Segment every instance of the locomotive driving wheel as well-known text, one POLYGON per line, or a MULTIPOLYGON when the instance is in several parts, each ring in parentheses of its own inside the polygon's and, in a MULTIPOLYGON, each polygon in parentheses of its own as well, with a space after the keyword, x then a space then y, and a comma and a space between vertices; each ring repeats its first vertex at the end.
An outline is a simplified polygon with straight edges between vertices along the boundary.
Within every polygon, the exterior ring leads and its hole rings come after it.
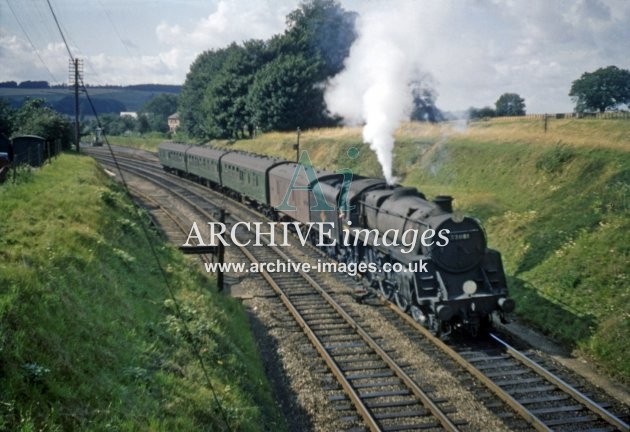
POLYGON ((385 300, 391 300, 392 298, 392 289, 384 280, 380 279, 377 282, 379 290, 381 294, 385 300))
POLYGON ((403 312, 407 312, 412 304, 410 300, 412 294, 410 288, 410 281, 401 274, 396 274, 396 283, 397 287, 393 294, 394 300, 396 304, 403 312))
POLYGON ((411 303, 408 300, 400 291, 396 291, 394 294, 394 298, 395 302, 400 309, 404 312, 407 312, 411 303))

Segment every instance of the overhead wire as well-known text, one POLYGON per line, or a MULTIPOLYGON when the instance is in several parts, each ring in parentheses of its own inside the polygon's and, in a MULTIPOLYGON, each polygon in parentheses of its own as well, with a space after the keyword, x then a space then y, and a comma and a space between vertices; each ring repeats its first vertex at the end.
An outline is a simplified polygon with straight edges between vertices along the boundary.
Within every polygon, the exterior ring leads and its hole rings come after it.
POLYGON ((56 15, 52 6, 50 0, 46 0, 54 20, 56 24, 67 51, 69 55, 70 59, 74 61, 74 57, 71 51, 67 42, 63 31, 62 30, 56 15))
MULTIPOLYGON (((223 406, 213 385, 201 354, 201 350, 188 325, 173 289, 166 274, 166 272, 152 241, 148 230, 144 223, 140 223, 151 253, 154 257, 159 271, 164 282, 170 298, 174 305, 176 315, 181 322, 185 335, 185 339, 193 348, 192 352, 199 362, 202 373, 217 405, 222 417, 228 431, 232 431, 225 408, 223 406)), ((116 168, 120 175, 122 185, 138 214, 139 214, 139 207, 133 199, 128 185, 111 146, 108 140, 107 135, 103 133, 103 137, 116 168)), ((88 101, 96 120, 97 126, 102 129, 101 123, 88 91, 81 79, 81 84, 84 89, 88 101)))
POLYGON ((130 51, 128 45, 123 39, 120 34, 117 27, 114 23, 107 9, 103 4, 101 0, 98 0, 98 2, 108 20, 114 31, 114 32, 129 55, 131 57, 133 57, 133 55, 130 51))
MULTIPOLYGON (((68 42, 64 41, 65 47, 71 46, 74 51, 81 55, 82 50, 78 43, 73 40, 71 34, 68 30, 64 25, 63 21, 56 17, 55 18, 55 22, 56 26, 55 33, 59 30, 65 37, 68 42)), ((97 69, 86 55, 83 55, 82 58, 83 63, 89 68, 91 75, 100 78, 97 69)), ((50 10, 52 3, 48 0, 47 1, 50 10)), ((50 22, 49 18, 46 22, 50 22)))
MULTIPOLYGON (((212 382, 204 360, 201 354, 201 350, 190 329, 183 315, 181 306, 180 306, 160 258, 151 239, 151 236, 144 222, 140 224, 152 255, 156 263, 161 276, 164 282, 168 295, 173 303, 175 308, 175 312, 182 325, 185 335, 185 339, 191 346, 193 355, 197 360, 200 366, 202 373, 228 431, 233 430, 228 419, 227 413, 220 400, 212 382)), ((112 159, 116 168, 119 172, 122 185, 130 200, 132 196, 127 182, 120 167, 106 134, 103 134, 104 140, 107 146, 112 159)), ((75 58, 69 46, 59 21, 55 13, 50 0, 46 0, 49 8, 70 58, 73 62, 75 58)), ((80 77, 81 86, 86 96, 89 105, 96 119, 97 126, 102 129, 103 128, 93 102, 82 78, 80 77)), ((140 209, 134 200, 131 200, 138 215, 140 209)))
POLYGON ((10 0, 7 0, 7 4, 12 14, 26 38, 29 43, 42 64, 55 83, 60 82, 48 67, 46 63, 25 28, 15 11, 11 4, 10 0))
POLYGON ((44 43, 49 44, 58 39, 57 31, 55 25, 51 22, 50 13, 45 3, 38 1, 32 1, 26 2, 22 1, 19 3, 27 17, 33 20, 37 20, 37 22, 29 27, 39 33, 39 39, 44 43))

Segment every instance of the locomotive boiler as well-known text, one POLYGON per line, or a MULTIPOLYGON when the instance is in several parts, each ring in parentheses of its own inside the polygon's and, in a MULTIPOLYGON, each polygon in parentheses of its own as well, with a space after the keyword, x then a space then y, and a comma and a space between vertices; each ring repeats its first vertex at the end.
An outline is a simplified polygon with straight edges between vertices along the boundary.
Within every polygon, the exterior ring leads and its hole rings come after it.
MULTIPOLYGON (((437 196, 431 201, 415 188, 387 185, 381 178, 352 177, 349 173, 317 170, 307 165, 247 153, 201 146, 166 143, 159 147, 160 160, 165 170, 190 177, 248 204, 276 221, 292 221, 320 226, 325 222, 331 228, 326 234, 333 240, 322 247, 325 253, 340 262, 362 266, 371 270, 361 273, 362 283, 368 292, 378 293, 437 334, 446 335, 456 328, 463 328, 473 335, 490 323, 492 315, 502 318, 514 309, 515 303, 509 296, 500 253, 487 247, 486 234, 478 220, 453 211, 451 196, 437 196)), ((322 237, 313 230, 310 237, 314 240, 322 237)))

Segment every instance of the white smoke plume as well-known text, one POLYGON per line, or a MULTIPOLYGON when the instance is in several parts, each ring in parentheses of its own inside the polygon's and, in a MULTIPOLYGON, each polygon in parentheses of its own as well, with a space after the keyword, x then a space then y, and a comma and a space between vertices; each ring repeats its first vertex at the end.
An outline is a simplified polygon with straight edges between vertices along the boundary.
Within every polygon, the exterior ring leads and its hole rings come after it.
POLYGON ((327 107, 334 114, 342 116, 346 124, 351 125, 364 124, 363 139, 376 154, 378 160, 382 167, 384 177, 389 184, 395 183, 392 166, 393 160, 394 133, 402 121, 408 119, 412 108, 413 99, 411 90, 409 86, 412 81, 420 79, 419 54, 414 47, 414 41, 417 34, 414 30, 418 28, 418 7, 414 7, 413 1, 399 1, 394 4, 390 2, 383 2, 361 14, 357 22, 358 37, 351 48, 349 56, 346 60, 344 70, 329 81, 325 96, 327 107))

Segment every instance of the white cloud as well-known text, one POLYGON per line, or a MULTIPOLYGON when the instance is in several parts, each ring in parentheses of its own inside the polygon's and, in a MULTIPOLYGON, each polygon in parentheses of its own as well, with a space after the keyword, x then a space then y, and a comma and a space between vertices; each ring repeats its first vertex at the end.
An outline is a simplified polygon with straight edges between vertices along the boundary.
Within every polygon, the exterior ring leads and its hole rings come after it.
POLYGON ((179 24, 170 25, 164 20, 156 30, 159 40, 166 44, 183 48, 188 47, 195 50, 201 50, 221 48, 235 41, 239 43, 249 39, 266 39, 274 34, 281 33, 284 29, 285 16, 297 6, 297 1, 265 1, 253 2, 245 0, 220 0, 215 11, 197 21, 187 30, 183 30, 179 24))
MULTIPOLYGON (((190 65, 203 50, 222 48, 233 42, 240 43, 251 38, 266 39, 284 30, 286 14, 297 7, 298 0, 270 0, 254 2, 246 0, 219 0, 213 11, 190 22, 181 21, 179 16, 162 17, 153 29, 155 46, 148 50, 146 45, 126 37, 121 39, 120 44, 126 48, 123 53, 115 53, 111 48, 118 36, 112 33, 102 47, 87 46, 82 50, 72 47, 74 54, 85 60, 86 80, 92 84, 127 84, 151 82, 181 84, 184 80, 190 65)), ((32 79, 64 82, 67 78, 67 54, 62 44, 46 45, 40 49, 40 54, 56 79, 52 79, 25 38, 0 30, 0 60, 3 64, 3 69, 0 73, 0 81, 7 80, 21 81, 32 79)), ((75 40, 84 41, 75 35, 75 40)), ((95 24, 93 31, 99 31, 95 24)), ((143 10, 132 10, 136 13, 143 10)))
POLYGON ((158 39, 161 43, 168 44, 172 44, 176 41, 182 37, 182 28, 178 25, 169 26, 167 22, 163 21, 156 28, 155 32, 158 39))
MULTIPOLYGON (((479 0, 446 0, 440 1, 419 0, 410 2, 413 7, 410 13, 417 16, 416 27, 408 29, 408 38, 414 42, 414 54, 421 57, 420 66, 434 77, 438 94, 438 107, 449 110, 465 109, 470 106, 492 105, 501 93, 515 91, 525 98, 529 112, 570 111, 573 106, 568 94, 572 82, 585 72, 612 64, 630 69, 630 2, 623 0, 598 0, 562 1, 530 0, 526 1, 508 0, 483 1, 479 0)), ((391 1, 379 0, 356 5, 360 8, 372 8, 376 3, 391 8, 391 1)), ((406 0, 398 0, 397 5, 407 4, 406 0)))
MULTIPOLYGON (((570 84, 584 72, 611 65, 630 69, 630 2, 626 0, 458 0, 370 0, 339 0, 346 9, 360 11, 381 6, 396 9, 407 3, 413 4, 414 24, 407 27, 405 50, 418 59, 419 67, 434 78, 440 108, 451 110, 493 104, 501 93, 509 91, 522 94, 530 112, 568 111, 573 107, 568 95, 570 84)), ((57 0, 55 5, 78 55, 85 59, 87 82, 120 84, 150 82, 182 83, 192 61, 203 51, 254 38, 266 39, 285 30, 285 15, 297 7, 299 0, 238 0, 192 1, 156 0, 141 3, 143 7, 127 0, 109 0, 105 2, 83 2, 79 8, 75 1, 57 0), (98 4, 105 6, 119 34, 115 33, 98 4)), ((52 80, 5 5, 0 1, 0 80, 52 80)), ((59 81, 67 81, 67 54, 60 42, 53 25, 40 19, 37 26, 28 27, 44 62, 59 81)), ((29 14, 29 7, 36 8, 36 2, 13 2, 21 19, 31 26, 31 16, 46 17, 41 8, 29 14)))
POLYGON ((35 52, 28 41, 14 35, 11 35, 0 29, 0 57, 3 69, 2 74, 7 78, 0 78, 1 81, 10 80, 20 81, 27 80, 45 80, 52 81, 56 80, 63 81, 67 78, 68 71, 67 52, 63 43, 49 43, 45 45, 40 49, 35 52), (5 58, 11 60, 6 62, 5 58))

